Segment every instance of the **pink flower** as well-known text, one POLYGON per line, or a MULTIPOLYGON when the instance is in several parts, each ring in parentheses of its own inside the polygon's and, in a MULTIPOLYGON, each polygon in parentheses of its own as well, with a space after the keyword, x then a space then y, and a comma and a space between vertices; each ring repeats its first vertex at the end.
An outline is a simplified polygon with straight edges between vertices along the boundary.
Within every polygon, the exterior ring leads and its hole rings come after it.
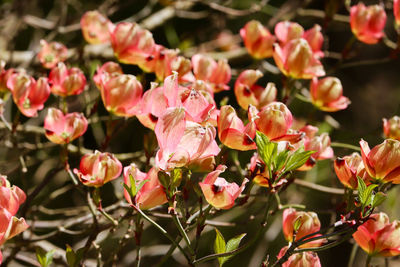
POLYGON ((167 171, 177 167, 189 166, 190 164, 194 164, 198 165, 199 161, 201 162, 207 159, 212 160, 220 151, 220 150, 215 140, 216 134, 216 129, 212 126, 203 126, 197 123, 185 120, 185 108, 181 107, 173 107, 166 110, 163 115, 159 118, 155 127, 155 132, 160 149, 157 153, 156 158, 156 166, 161 169, 167 171))
POLYGON ((220 209, 229 209, 233 207, 235 200, 244 189, 245 185, 248 181, 245 177, 240 187, 235 183, 228 183, 224 178, 218 177, 220 173, 225 172, 226 166, 220 164, 216 169, 216 170, 208 174, 204 180, 204 181, 199 183, 202 191, 207 202, 214 207, 220 209))
POLYGON ((317 24, 312 28, 306 31, 305 32, 302 26, 294 22, 284 21, 278 23, 275 27, 275 33, 281 45, 287 44, 290 41, 296 39, 303 38, 307 41, 310 46, 312 50, 314 55, 318 58, 324 56, 324 54, 321 50, 323 43, 323 36, 321 32, 321 27, 317 24))
POLYGON ((398 0, 394 0, 393 3, 393 10, 395 18, 396 25, 399 26, 400 24, 400 1, 398 0))
MULTIPOLYGON (((7 179, 8 177, 0 175, 0 246, 13 237, 24 231, 29 227, 23 218, 18 219, 14 216, 17 212, 21 204, 25 202, 26 196, 24 192, 20 188, 15 186, 11 186, 7 179)), ((2 261, 2 255, 0 250, 0 265, 2 261)))
POLYGON ((10 78, 12 74, 16 73, 15 69, 11 68, 9 69, 5 69, 6 62, 2 60, 0 60, 0 94, 7 94, 10 90, 7 85, 7 82, 9 78, 10 78))
POLYGON ((152 54, 155 44, 152 34, 147 30, 143 29, 136 23, 123 22, 118 24, 117 24, 115 28, 111 34, 110 32, 111 40, 111 44, 115 55, 119 61, 126 64, 130 64, 139 65, 144 63, 152 54))
POLYGON ((280 102, 273 102, 265 106, 257 115, 258 117, 255 121, 258 130, 266 135, 269 139, 274 141, 283 140, 297 139, 300 135, 296 133, 293 135, 288 132, 291 126, 293 121, 293 117, 290 111, 286 106, 286 105, 280 102))
MULTIPOLYGON (((288 242, 293 242, 298 240, 304 237, 320 230, 321 224, 317 214, 313 212, 296 211, 296 210, 292 208, 284 209, 283 216, 283 231, 285 238, 288 242), (300 224, 296 232, 295 224, 300 224), (295 233, 295 241, 293 239, 295 233)), ((317 240, 308 242, 300 246, 302 248, 313 247, 317 247, 321 246, 325 239, 319 239, 317 240)), ((316 234, 309 238, 321 236, 321 234, 316 234)))
POLYGON ((350 21, 351 29, 355 36, 362 42, 369 44, 374 44, 378 42, 384 35, 383 30, 385 26, 387 16, 382 6, 378 5, 365 6, 364 3, 361 2, 354 6, 351 7, 350 17, 350 21))
POLYGON ((400 141, 392 139, 386 139, 384 142, 376 146, 371 150, 367 142, 363 140, 360 141, 361 153, 364 165, 367 171, 371 178, 385 183, 390 182, 396 184, 400 184, 400 141))
POLYGON ((277 90, 274 83, 268 83, 266 87, 264 88, 256 84, 257 80, 263 76, 261 72, 257 70, 245 70, 240 74, 235 83, 234 91, 238 104, 244 109, 248 109, 249 105, 253 105, 258 109, 262 109, 268 104, 276 100, 277 90))
MULTIPOLYGON (((307 252, 296 253, 290 256, 287 261, 282 264, 282 267, 321 267, 320 259, 316 253, 307 251, 307 252)), ((288 249, 288 246, 284 246, 280 251, 277 257, 279 259, 283 257, 288 249)))
POLYGON ((276 38, 259 22, 255 20, 251 20, 240 30, 240 35, 244 42, 246 48, 250 55, 258 59, 262 59, 267 58, 272 56, 273 50, 273 44, 276 38))
POLYGON ((296 79, 310 79, 316 77, 324 76, 325 72, 323 67, 321 63, 313 52, 312 48, 306 40, 302 38, 298 38, 290 41, 282 46, 274 43, 274 51, 273 55, 275 62, 280 70, 284 75, 289 76, 296 79))
POLYGON ((141 112, 137 116, 141 123, 148 128, 153 129, 159 117, 163 115, 165 111, 168 107, 185 107, 186 120, 195 122, 200 124, 211 123, 212 125, 216 125, 216 117, 218 112, 213 98, 205 87, 204 82, 198 81, 192 84, 191 88, 183 87, 178 85, 178 78, 176 74, 166 77, 162 87, 152 88, 144 93, 141 103, 141 112))
POLYGON ((62 44, 58 42, 52 42, 48 43, 44 40, 39 41, 41 45, 41 49, 37 56, 44 68, 50 69, 54 67, 60 62, 62 62, 66 60, 68 55, 68 51, 66 47, 62 44))
POLYGON ((136 115, 139 110, 139 104, 143 90, 141 84, 134 75, 122 74, 119 66, 116 63, 108 62, 98 69, 96 74, 93 78, 97 86, 101 93, 102 100, 104 105, 108 111, 118 116, 129 117, 136 115))
POLYGON ((249 118, 250 121, 245 127, 243 122, 237 115, 235 110, 232 106, 228 105, 221 107, 220 114, 218 118, 218 135, 221 142, 226 146, 230 148, 243 151, 252 150, 256 149, 256 145, 253 139, 255 138, 256 132, 256 126, 255 121, 249 118))
POLYGON ((64 63, 60 62, 56 67, 52 69, 49 75, 49 82, 51 85, 50 89, 53 94, 58 95, 64 97, 72 95, 77 95, 83 92, 86 84, 86 79, 83 73, 80 69, 75 67, 68 69, 64 63))
POLYGON ((50 89, 47 78, 40 78, 36 81, 35 79, 28 75, 23 73, 18 73, 11 75, 7 82, 7 86, 12 91, 13 99, 15 103, 23 114, 28 117, 34 117, 38 116, 37 111, 43 109, 44 103, 48 98, 50 94, 50 89))
POLYGON ((337 158, 334 163, 334 168, 337 176, 342 184, 348 188, 357 189, 358 183, 357 177, 362 178, 368 184, 370 178, 368 174, 365 169, 361 156, 357 153, 353 153, 349 156, 345 156, 342 158, 337 158))
POLYGON ((133 178, 137 186, 143 182, 146 181, 136 195, 133 203, 131 197, 128 192, 124 189, 124 195, 127 201, 132 204, 135 204, 141 209, 144 210, 152 208, 163 204, 167 202, 165 190, 158 180, 158 172, 156 168, 151 168, 147 174, 140 171, 135 165, 136 164, 132 164, 124 168, 124 183, 129 187, 131 187, 130 176, 133 178))
POLYGON ((74 172, 82 183, 87 186, 100 187, 106 183, 115 179, 118 178, 122 171, 122 165, 118 159, 112 154, 108 153, 103 153, 96 150, 95 153, 90 153, 83 156, 80 162, 79 170, 75 168, 74 172))
POLYGON ((213 59, 211 57, 199 54, 197 54, 192 57, 192 61, 193 71, 194 75, 197 80, 201 80, 207 83, 210 87, 210 92, 219 92, 223 90, 229 90, 228 84, 231 78, 231 69, 229 65, 225 59, 221 59, 217 62, 213 59))
POLYGON ((61 144, 66 144, 81 136, 85 133, 87 129, 88 123, 86 119, 83 114, 75 112, 64 115, 62 111, 54 108, 49 108, 47 115, 44 121, 44 128, 46 131, 45 133, 47 138, 54 143, 61 144))
POLYGON ((334 77, 326 77, 318 80, 315 76, 311 82, 310 90, 312 103, 321 110, 331 112, 342 110, 347 108, 350 103, 350 101, 347 97, 343 96, 343 90, 342 85, 339 79, 334 77))
POLYGON ((395 139, 400 141, 400 117, 398 116, 393 116, 392 118, 388 119, 383 118, 383 131, 386 138, 390 138, 395 139))
POLYGON ((390 224, 388 216, 382 212, 377 214, 372 214, 369 219, 365 223, 358 227, 357 231, 353 235, 353 237, 359 246, 367 253, 372 256, 379 256, 388 257, 400 255, 400 222, 396 220, 391 223, 390 224))
POLYGON ((110 40, 110 32, 113 32, 114 26, 109 19, 104 16, 96 10, 93 11, 87 11, 81 18, 80 22, 82 33, 86 41, 91 44, 97 44, 108 43, 110 40))

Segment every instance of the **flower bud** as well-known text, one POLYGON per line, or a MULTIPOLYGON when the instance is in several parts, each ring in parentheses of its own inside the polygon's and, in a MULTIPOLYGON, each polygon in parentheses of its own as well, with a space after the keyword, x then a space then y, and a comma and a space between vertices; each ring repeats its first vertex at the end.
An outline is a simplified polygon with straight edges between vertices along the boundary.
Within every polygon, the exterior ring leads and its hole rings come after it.
POLYGON ((361 178, 368 183, 369 176, 365 169, 361 156, 355 152, 349 156, 345 156, 342 158, 337 158, 334 163, 334 168, 337 176, 342 184, 346 187, 352 189, 357 189, 358 183, 357 177, 361 178))
POLYGON ((0 175, 0 207, 6 209, 11 215, 15 215, 17 212, 21 204, 25 202, 26 198, 26 194, 19 187, 15 186, 11 186, 6 176, 0 175))
MULTIPOLYGON (((320 259, 316 253, 307 251, 307 252, 296 253, 290 256, 287 261, 282 264, 282 267, 321 267, 320 259)), ((277 257, 278 259, 282 258, 285 254, 289 247, 287 246, 283 248, 282 248, 279 253, 277 257)))
POLYGON ((262 109, 268 104, 276 100, 277 90, 274 83, 268 83, 265 88, 255 84, 258 79, 262 77, 262 73, 257 70, 244 70, 239 76, 235 83, 235 89, 234 87, 235 95, 239 105, 244 109, 248 109, 249 105, 253 105, 258 109, 262 109))
POLYGON ((258 130, 263 133, 271 140, 277 140, 280 138, 285 136, 292 124, 293 119, 292 115, 290 111, 285 104, 278 102, 272 102, 266 106, 263 110, 258 113, 259 118, 255 120, 256 125, 258 130))
POLYGON ((59 144, 66 144, 81 136, 85 133, 87 129, 88 123, 86 119, 83 114, 75 112, 64 115, 62 111, 54 108, 49 108, 47 115, 44 121, 44 129, 46 130, 45 134, 48 139, 54 143, 59 144))
POLYGON ((245 127, 241 119, 237 115, 235 109, 231 106, 227 105, 221 107, 220 114, 218 118, 218 135, 221 142, 226 146, 233 149, 244 151, 256 149, 256 145, 253 139, 255 138, 256 132, 256 125, 252 119, 245 127))
POLYGON ((281 44, 285 44, 291 41, 292 40, 302 38, 304 34, 304 29, 302 26, 295 22, 286 21, 282 21, 282 22, 277 23, 274 30, 276 36, 278 40, 281 44))
POLYGON ((334 155, 333 149, 331 147, 331 141, 329 135, 326 133, 322 133, 321 135, 312 137, 313 138, 306 137, 304 141, 304 147, 306 151, 315 151, 310 157, 308 161, 300 168, 297 170, 301 170, 303 171, 311 169, 316 163, 319 160, 323 160, 332 158, 334 155))
POLYGON ((240 187, 235 183, 228 183, 224 178, 218 177, 220 173, 225 172, 226 166, 220 164, 216 169, 216 170, 210 173, 205 177, 204 181, 199 183, 202 191, 207 202, 214 207, 220 209, 229 209, 233 207, 235 200, 244 189, 245 185, 248 181, 245 177, 244 181, 240 187))
POLYGON ((218 62, 208 56, 197 54, 192 57, 192 61, 193 71, 194 75, 197 80, 202 80, 210 85, 210 92, 219 92, 223 90, 229 90, 229 86, 227 84, 231 78, 231 69, 229 65, 225 59, 218 60, 218 62))
MULTIPOLYGON (((156 168, 151 168, 147 174, 140 171, 135 165, 136 164, 132 164, 124 168, 124 183, 129 187, 131 187, 131 176, 135 182, 137 186, 146 181, 137 193, 135 197, 134 202, 140 209, 144 210, 152 208, 163 204, 167 202, 165 191, 158 179, 158 172, 156 168)), ((124 195, 127 201, 132 204, 132 199, 128 192, 124 188, 124 195)))
POLYGON ((98 66, 96 73, 93 77, 93 80, 99 90, 101 90, 102 85, 106 83, 110 78, 116 76, 120 74, 124 74, 121 68, 117 63, 109 61, 109 62, 104 63, 100 68, 98 66))
POLYGON ((246 48, 250 55, 258 59, 262 59, 267 58, 272 56, 273 50, 273 44, 275 41, 275 37, 259 22, 255 20, 252 20, 245 25, 240 31, 240 35, 244 42, 246 48))
POLYGON ((41 40, 40 43, 41 47, 40 51, 37 56, 39 60, 44 68, 50 69, 54 67, 60 62, 62 62, 66 60, 68 55, 68 51, 66 47, 62 44, 58 42, 52 42, 48 43, 44 40, 41 40))
POLYGON ((303 34, 303 38, 306 39, 310 46, 315 56, 319 57, 323 57, 325 55, 324 54, 321 50, 324 40, 323 41, 323 36, 321 32, 321 25, 320 27, 317 23, 314 27, 308 30, 303 34))
POLYGON ((376 146, 371 150, 367 142, 363 140, 360 141, 361 153, 365 168, 372 179, 381 181, 386 183, 391 182, 395 184, 400 184, 400 141, 392 139, 387 139, 382 143, 376 146))
POLYGON ((400 141, 400 118, 399 116, 395 116, 389 119, 383 119, 383 131, 386 138, 388 138, 395 139, 400 141))
POLYGON ((147 30, 143 29, 136 23, 123 22, 118 24, 110 35, 111 39, 111 44, 115 55, 120 62, 127 64, 141 65, 150 57, 153 51, 155 44, 152 34, 147 30))
POLYGON ((93 153, 86 154, 81 158, 79 170, 75 168, 74 172, 82 183, 87 186, 100 187, 106 183, 115 179, 118 178, 122 171, 122 165, 120 161, 112 154, 107 152, 103 153, 97 150, 93 153))
POLYGON ((8 80, 11 76, 13 74, 16 72, 13 68, 9 69, 5 69, 6 62, 2 60, 0 60, 0 95, 2 98, 5 94, 9 93, 10 89, 8 88, 7 83, 8 80))
POLYGON ((331 112, 342 110, 346 108, 350 103, 349 99, 343 95, 343 90, 342 85, 339 79, 334 77, 328 77, 318 80, 316 77, 312 79, 310 88, 311 98, 312 103, 321 110, 331 112))
POLYGON ((102 44, 110 42, 110 34, 113 30, 114 26, 108 19, 96 10, 92 11, 87 11, 81 18, 80 22, 82 33, 86 41, 91 44, 102 44))
POLYGON ((400 222, 396 220, 391 223, 390 224, 388 216, 382 212, 377 214, 372 214, 369 218, 365 223, 358 227, 357 231, 353 235, 353 237, 359 246, 367 253, 372 256, 379 256, 388 257, 400 255, 400 222))
POLYGON ((13 99, 15 103, 18 107, 22 114, 28 117, 34 117, 38 116, 37 111, 43 109, 44 103, 48 98, 50 94, 50 89, 47 78, 39 78, 37 81, 33 78, 23 73, 15 73, 8 79, 7 84, 8 88, 12 91, 13 99))
POLYGON ((323 67, 321 63, 314 54, 308 42, 302 38, 294 39, 283 45, 282 47, 277 44, 274 44, 274 51, 273 55, 275 62, 280 70, 284 75, 289 76, 296 79, 310 79, 316 77, 324 76, 325 72, 323 67))
POLYGON ((100 90, 103 103, 106 109, 110 112, 118 116, 125 117, 131 117, 137 114, 139 108, 139 104, 141 97, 143 89, 141 84, 134 75, 123 74, 119 74, 112 77, 108 77, 107 81, 100 84, 100 90))
POLYGON ((382 6, 378 5, 365 6, 364 3, 361 2, 356 5, 351 7, 350 16, 350 21, 351 29, 354 35, 362 42, 369 44, 374 44, 378 42, 384 35, 383 30, 385 26, 387 16, 382 6))
POLYGON ((56 95, 64 97, 72 95, 77 95, 83 92, 86 84, 86 79, 83 73, 80 69, 75 67, 68 69, 64 63, 60 62, 56 67, 52 69, 49 75, 49 81, 51 85, 51 92, 56 95))

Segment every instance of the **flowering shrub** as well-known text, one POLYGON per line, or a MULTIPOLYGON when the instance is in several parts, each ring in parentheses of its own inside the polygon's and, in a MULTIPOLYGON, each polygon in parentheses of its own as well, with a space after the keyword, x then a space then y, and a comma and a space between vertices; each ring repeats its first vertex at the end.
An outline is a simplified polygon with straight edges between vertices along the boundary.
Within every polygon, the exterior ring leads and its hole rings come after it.
POLYGON ((6 1, 1 7, 4 14, 0 30, 0 151, 0 266, 260 266, 352 266, 357 261, 363 261, 369 266, 392 262, 394 267, 400 254, 400 229, 397 198, 400 181, 400 130, 397 58, 400 51, 400 1, 381 1, 367 5, 361 1, 294 1, 181 1, 103 1, 56 1, 47 7, 29 9, 6 1))

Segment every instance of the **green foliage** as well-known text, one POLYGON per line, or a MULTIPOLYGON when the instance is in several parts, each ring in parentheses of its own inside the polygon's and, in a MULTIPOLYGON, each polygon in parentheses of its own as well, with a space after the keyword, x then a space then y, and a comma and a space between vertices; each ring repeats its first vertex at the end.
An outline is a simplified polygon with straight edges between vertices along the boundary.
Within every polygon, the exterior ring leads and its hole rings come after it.
POLYGON ((46 267, 50 266, 53 260, 53 255, 55 251, 56 250, 52 250, 48 251, 48 252, 43 249, 39 247, 36 250, 36 256, 39 263, 41 267, 46 267))
POLYGON ((150 180, 148 179, 144 179, 146 180, 140 181, 141 182, 135 180, 131 174, 129 175, 130 183, 130 187, 126 184, 124 183, 123 185, 125 189, 129 194, 132 197, 130 198, 134 198, 136 195, 144 185, 146 183, 150 180))
POLYGON ((76 251, 76 252, 68 245, 67 244, 66 255, 67 262, 69 266, 69 267, 73 267, 80 266, 80 263, 82 259, 85 248, 81 248, 76 251))
MULTIPOLYGON (((216 237, 214 243, 214 249, 215 253, 219 254, 233 251, 239 247, 241 241, 246 235, 246 233, 241 234, 236 236, 231 239, 226 243, 224 238, 222 234, 220 233, 218 229, 215 229, 216 233, 216 237)), ((232 254, 232 255, 220 257, 218 258, 219 264, 219 266, 221 266, 227 261, 235 255, 236 254, 232 254)))
POLYGON ((361 205, 363 215, 365 216, 369 214, 372 210, 378 206, 383 203, 383 202, 386 198, 386 194, 382 193, 384 192, 379 192, 375 193, 373 190, 379 186, 376 184, 371 184, 367 187, 365 183, 360 177, 357 177, 358 183, 358 198, 361 205), (364 212, 365 207, 367 207, 370 206, 369 210, 364 212))

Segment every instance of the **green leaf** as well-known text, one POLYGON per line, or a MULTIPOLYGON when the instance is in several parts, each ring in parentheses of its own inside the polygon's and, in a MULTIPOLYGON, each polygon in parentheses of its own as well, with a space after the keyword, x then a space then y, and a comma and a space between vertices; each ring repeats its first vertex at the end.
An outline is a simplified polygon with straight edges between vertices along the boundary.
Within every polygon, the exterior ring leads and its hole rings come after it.
MULTIPOLYGON (((226 251, 226 244, 224 238, 221 233, 220 233, 218 229, 215 228, 216 233, 216 237, 214 243, 214 251, 216 254, 225 253, 226 251)), ((219 264, 221 267, 223 263, 223 257, 220 257, 218 258, 219 264)))
POLYGON ((316 152, 314 151, 305 151, 303 150, 305 149, 301 148, 296 151, 288 158, 285 169, 286 172, 298 169, 300 167, 305 164, 312 154, 316 152))
POLYGON ((79 266, 83 256, 83 253, 85 249, 84 247, 79 249, 75 252, 68 244, 67 246, 66 253, 66 257, 68 265, 71 267, 75 267, 79 266))
POLYGON ((296 232, 297 232, 301 226, 302 224, 302 216, 299 216, 294 223, 293 229, 295 233, 296 232))
POLYGON ((275 164, 275 170, 278 171, 282 169, 286 162, 288 157, 289 151, 290 150, 286 150, 281 152, 276 156, 274 166, 275 164))
POLYGON ((359 177, 357 177, 358 182, 358 186, 357 191, 358 189, 358 195, 359 201, 363 204, 364 204, 366 199, 365 198, 365 192, 367 188, 367 187, 364 181, 359 177))
POLYGON ((375 194, 372 202, 372 208, 374 208, 378 206, 384 202, 387 196, 383 192, 379 192, 375 194))
POLYGON ((162 186, 167 189, 168 187, 169 189, 170 181, 170 176, 165 172, 160 170, 158 173, 158 178, 162 186))
MULTIPOLYGON (((242 239, 243 239, 245 235, 246 237, 246 233, 244 233, 239 235, 235 237, 234 237, 227 242, 226 247, 226 251, 224 252, 230 252, 238 248, 242 239)), ((223 257, 220 258, 220 265, 222 265, 227 261, 235 255, 233 253, 232 255, 223 257)))
POLYGON ((175 188, 179 186, 182 180, 183 172, 181 168, 175 168, 171 173, 171 178, 172 182, 171 184, 173 188, 175 188))
POLYGON ((55 251, 56 250, 52 250, 48 252, 47 252, 43 249, 39 247, 36 250, 36 256, 39 263, 42 267, 49 267, 53 260, 53 255, 55 251))
POLYGON ((267 136, 260 132, 256 132, 256 143, 259 155, 266 165, 266 167, 270 169, 272 172, 271 165, 271 164, 276 155, 277 151, 277 144, 273 142, 270 142, 267 136))
POLYGON ((372 184, 367 187, 364 181, 359 177, 357 177, 358 181, 358 196, 361 203, 363 207, 372 204, 373 198, 373 190, 379 185, 373 184, 372 184))

